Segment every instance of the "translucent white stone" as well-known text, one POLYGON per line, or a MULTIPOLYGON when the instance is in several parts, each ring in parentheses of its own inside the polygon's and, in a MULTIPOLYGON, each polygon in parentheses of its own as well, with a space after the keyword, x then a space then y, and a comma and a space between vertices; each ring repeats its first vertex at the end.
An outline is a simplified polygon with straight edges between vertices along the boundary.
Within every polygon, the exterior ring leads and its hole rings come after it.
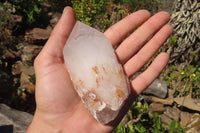
POLYGON ((111 44, 104 34, 91 27, 87 26, 87 25, 77 21, 67 41, 63 51, 64 59, 72 81, 75 89, 85 105, 96 119, 103 124, 108 123, 113 120, 118 114, 125 101, 128 97, 130 93, 129 83, 123 71, 121 64, 119 64, 111 44))

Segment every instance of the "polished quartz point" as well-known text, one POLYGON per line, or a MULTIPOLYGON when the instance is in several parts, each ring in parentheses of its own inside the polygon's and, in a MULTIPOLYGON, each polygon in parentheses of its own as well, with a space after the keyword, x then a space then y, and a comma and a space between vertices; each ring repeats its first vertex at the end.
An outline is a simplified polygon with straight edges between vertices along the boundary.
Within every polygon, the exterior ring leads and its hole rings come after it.
POLYGON ((63 51, 64 59, 69 73, 75 89, 80 97, 85 106, 89 110, 96 120, 103 124, 108 123, 115 119, 124 103, 124 102, 128 97, 130 93, 130 89, 128 80, 123 71, 121 64, 119 64, 111 44, 104 34, 89 26, 78 21, 77 21, 67 41, 63 51))

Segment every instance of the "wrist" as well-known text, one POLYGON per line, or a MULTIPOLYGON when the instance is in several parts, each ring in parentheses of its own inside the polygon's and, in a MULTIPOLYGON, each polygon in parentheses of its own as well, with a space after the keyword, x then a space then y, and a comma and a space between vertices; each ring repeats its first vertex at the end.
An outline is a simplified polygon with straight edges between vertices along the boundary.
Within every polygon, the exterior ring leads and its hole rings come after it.
POLYGON ((112 131, 113 127, 108 125, 108 126, 101 125, 100 123, 96 123, 96 120, 89 118, 93 116, 83 117, 81 114, 79 109, 78 113, 79 112, 77 115, 75 110, 74 114, 75 113, 73 117, 68 115, 66 117, 65 115, 53 114, 47 112, 39 111, 36 110, 33 119, 26 133, 63 133, 68 132, 81 133, 79 132, 86 133, 94 133, 92 132, 99 133, 108 133, 112 131), (76 123, 76 125, 73 124, 76 123))
POLYGON ((62 128, 60 124, 59 126, 59 122, 58 124, 54 119, 50 117, 45 117, 45 118, 43 117, 47 115, 43 115, 39 113, 38 114, 36 110, 36 113, 35 113, 32 121, 28 128, 26 133, 46 133, 44 132, 53 133, 60 133, 62 132, 62 128))

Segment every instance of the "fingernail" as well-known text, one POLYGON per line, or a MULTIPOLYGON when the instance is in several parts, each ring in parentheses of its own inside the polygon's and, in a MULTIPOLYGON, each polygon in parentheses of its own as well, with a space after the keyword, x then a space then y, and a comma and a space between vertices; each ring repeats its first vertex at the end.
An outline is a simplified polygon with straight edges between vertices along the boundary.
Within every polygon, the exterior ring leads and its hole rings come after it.
POLYGON ((66 8, 66 6, 63 11, 63 14, 65 12, 66 8))
POLYGON ((63 13, 67 12, 67 11, 69 7, 67 6, 66 6, 63 11, 63 13))

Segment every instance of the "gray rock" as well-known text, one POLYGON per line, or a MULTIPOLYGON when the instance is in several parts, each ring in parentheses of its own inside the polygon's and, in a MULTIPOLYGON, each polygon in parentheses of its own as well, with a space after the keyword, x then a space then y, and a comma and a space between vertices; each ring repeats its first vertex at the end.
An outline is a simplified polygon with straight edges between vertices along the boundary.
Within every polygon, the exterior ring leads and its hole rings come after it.
POLYGON ((50 21, 50 25, 53 29, 55 26, 58 22, 62 14, 61 14, 57 12, 56 13, 52 13, 52 19, 50 21))
POLYGON ((4 104, 0 104, 0 129, 5 130, 5 132, 9 132, 13 130, 13 133, 24 133, 28 127, 31 122, 33 117, 32 115, 25 112, 19 111, 11 108, 4 104))
POLYGON ((29 76, 34 74, 35 72, 34 71, 34 67, 32 66, 27 65, 27 64, 20 61, 17 61, 16 63, 12 65, 12 74, 14 75, 18 75, 22 73, 22 72, 26 74, 26 75, 30 75, 29 76))
POLYGON ((25 47, 24 45, 24 49, 23 47, 21 58, 22 62, 24 62, 29 65, 33 65, 33 62, 36 56, 38 55, 42 48, 42 46, 32 45, 26 45, 25 47))
MULTIPOLYGON (((150 94, 160 98, 166 98, 168 92, 167 83, 164 81, 157 79, 155 79, 149 87, 144 91, 143 90, 143 94, 150 94)), ((138 72, 132 76, 131 79, 132 80, 133 80, 142 73, 138 72)))
POLYGON ((160 98, 166 98, 168 90, 167 87, 167 83, 164 81, 162 81, 158 79, 154 80, 154 82, 142 93, 145 94, 150 94, 160 98))

